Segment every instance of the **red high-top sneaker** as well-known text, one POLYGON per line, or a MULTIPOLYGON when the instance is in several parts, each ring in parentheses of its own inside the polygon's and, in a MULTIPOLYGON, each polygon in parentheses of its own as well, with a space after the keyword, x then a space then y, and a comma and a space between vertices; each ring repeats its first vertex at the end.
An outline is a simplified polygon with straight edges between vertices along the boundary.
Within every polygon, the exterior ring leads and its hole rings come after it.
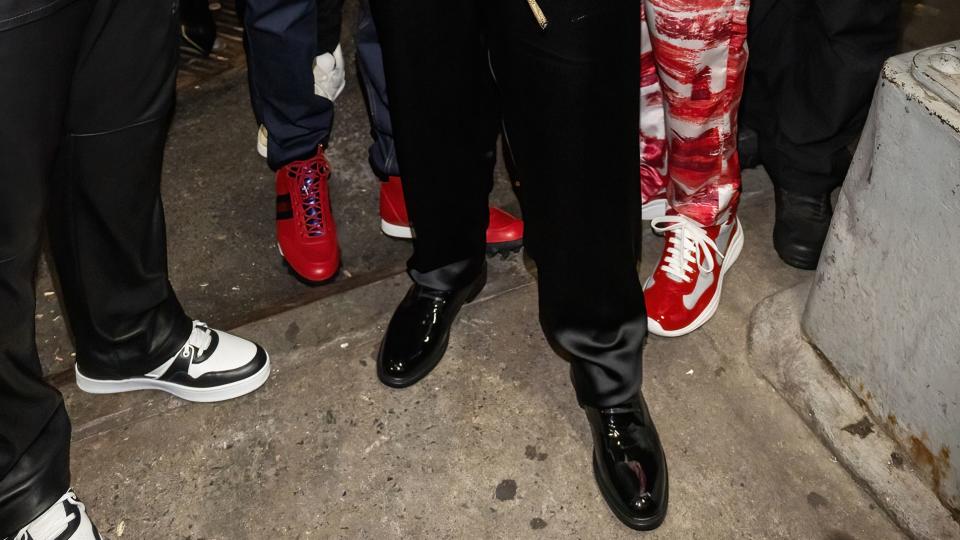
MULTIPOLYGON (((381 182, 380 199, 381 231, 389 237, 408 239, 414 237, 407 213, 403 195, 401 179, 392 175, 386 182, 381 182)), ((490 207, 489 224, 486 232, 487 250, 492 253, 518 249, 522 246, 523 232, 523 221, 507 212, 495 207, 490 207)))
POLYGON ((340 255, 329 197, 328 184, 330 168, 321 145, 313 158, 290 163, 278 170, 276 176, 277 208, 277 239, 280 252, 293 271, 304 280, 311 282, 323 282, 333 278, 340 266, 340 255))
POLYGON ((675 337, 692 332, 707 322, 715 313, 719 303, 724 276, 739 256, 743 243, 743 233, 739 220, 732 215, 725 224, 706 227, 689 218, 677 214, 671 210, 666 216, 652 220, 653 231, 664 233, 664 250, 657 268, 644 286, 645 301, 647 309, 649 332, 658 336, 675 337))

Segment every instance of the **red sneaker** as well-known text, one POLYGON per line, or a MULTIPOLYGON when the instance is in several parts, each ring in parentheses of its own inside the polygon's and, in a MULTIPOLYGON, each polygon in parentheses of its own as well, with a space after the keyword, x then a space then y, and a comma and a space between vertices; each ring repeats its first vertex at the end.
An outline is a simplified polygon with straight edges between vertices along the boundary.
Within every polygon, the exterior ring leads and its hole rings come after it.
MULTIPOLYGON (((412 238, 413 234, 407 213, 404 200, 401 181, 399 177, 392 176, 385 182, 381 182, 380 199, 381 230, 385 235, 396 238, 412 238)), ((487 251, 492 252, 508 251, 521 248, 523 235, 523 221, 505 211, 490 206, 489 223, 486 233, 487 251)))
POLYGON ((340 255, 329 197, 328 184, 330 168, 322 147, 318 147, 316 157, 287 164, 276 173, 277 211, 277 238, 279 251, 293 271, 304 280, 315 283, 326 281, 334 277, 340 266, 340 255))
POLYGON ((719 303, 724 276, 739 256, 743 243, 743 232, 739 221, 734 215, 723 225, 704 227, 695 221, 671 211, 669 215, 652 220, 653 231, 664 233, 665 245, 659 265, 644 286, 648 320, 648 329, 652 334, 668 337, 674 337, 688 334, 706 323, 715 313, 719 303))

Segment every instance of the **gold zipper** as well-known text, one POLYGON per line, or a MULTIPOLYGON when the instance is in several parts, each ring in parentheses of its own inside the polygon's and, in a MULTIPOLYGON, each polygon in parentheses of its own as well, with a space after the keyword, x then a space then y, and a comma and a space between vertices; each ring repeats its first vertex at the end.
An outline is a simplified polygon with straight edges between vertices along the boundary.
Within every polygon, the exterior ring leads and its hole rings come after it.
POLYGON ((543 31, 548 27, 549 21, 536 0, 526 0, 537 22, 543 31))

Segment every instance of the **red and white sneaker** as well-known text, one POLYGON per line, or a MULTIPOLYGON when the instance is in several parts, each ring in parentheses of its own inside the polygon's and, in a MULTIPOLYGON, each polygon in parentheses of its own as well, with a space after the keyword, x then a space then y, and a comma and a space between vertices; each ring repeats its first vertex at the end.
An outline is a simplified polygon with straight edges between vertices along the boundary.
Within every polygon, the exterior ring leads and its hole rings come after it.
POLYGON ((276 230, 279 250, 293 272, 304 280, 314 283, 326 281, 334 277, 340 266, 340 253, 336 235, 336 228, 330 204, 328 184, 330 168, 321 145, 315 156, 309 159, 293 162, 282 167, 276 174, 277 212, 276 230))
MULTIPOLYGON (((413 237, 413 233, 406 210, 400 177, 390 176, 387 182, 381 182, 380 199, 381 230, 385 235, 396 238, 409 239, 413 237)), ((523 221, 505 211, 494 207, 490 207, 489 222, 486 233, 487 251, 492 253, 508 251, 518 249, 522 246, 523 238, 523 221)))
POLYGON ((643 198, 642 203, 642 221, 649 221, 657 218, 664 217, 667 213, 668 203, 665 189, 664 190, 649 198, 643 198))
POLYGON ((658 336, 673 337, 688 334, 706 323, 715 313, 719 304, 724 276, 737 259, 743 246, 743 233, 739 220, 733 215, 725 224, 706 227, 689 218, 671 213, 666 216, 654 219, 651 224, 655 232, 664 233, 665 246, 659 265, 644 286, 649 332, 658 336))

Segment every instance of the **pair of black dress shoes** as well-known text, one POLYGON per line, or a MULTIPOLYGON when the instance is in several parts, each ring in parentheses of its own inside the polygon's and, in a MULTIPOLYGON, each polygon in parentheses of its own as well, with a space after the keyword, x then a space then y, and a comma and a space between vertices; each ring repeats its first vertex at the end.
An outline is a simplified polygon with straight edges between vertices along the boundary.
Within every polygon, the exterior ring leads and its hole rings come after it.
MULTIPOLYGON (((586 407, 585 412, 592 429, 594 440, 593 470, 601 493, 614 514, 626 525, 637 530, 650 530, 659 526, 665 518, 668 498, 668 481, 665 455, 642 394, 616 407, 600 409, 586 407)), ((442 291, 414 284, 400 303, 389 324, 378 355, 377 367, 380 380, 386 385, 396 388, 407 387, 421 380, 438 364, 447 348, 451 326, 462 306, 475 298, 486 283, 486 265, 471 283, 452 291, 442 291)))

